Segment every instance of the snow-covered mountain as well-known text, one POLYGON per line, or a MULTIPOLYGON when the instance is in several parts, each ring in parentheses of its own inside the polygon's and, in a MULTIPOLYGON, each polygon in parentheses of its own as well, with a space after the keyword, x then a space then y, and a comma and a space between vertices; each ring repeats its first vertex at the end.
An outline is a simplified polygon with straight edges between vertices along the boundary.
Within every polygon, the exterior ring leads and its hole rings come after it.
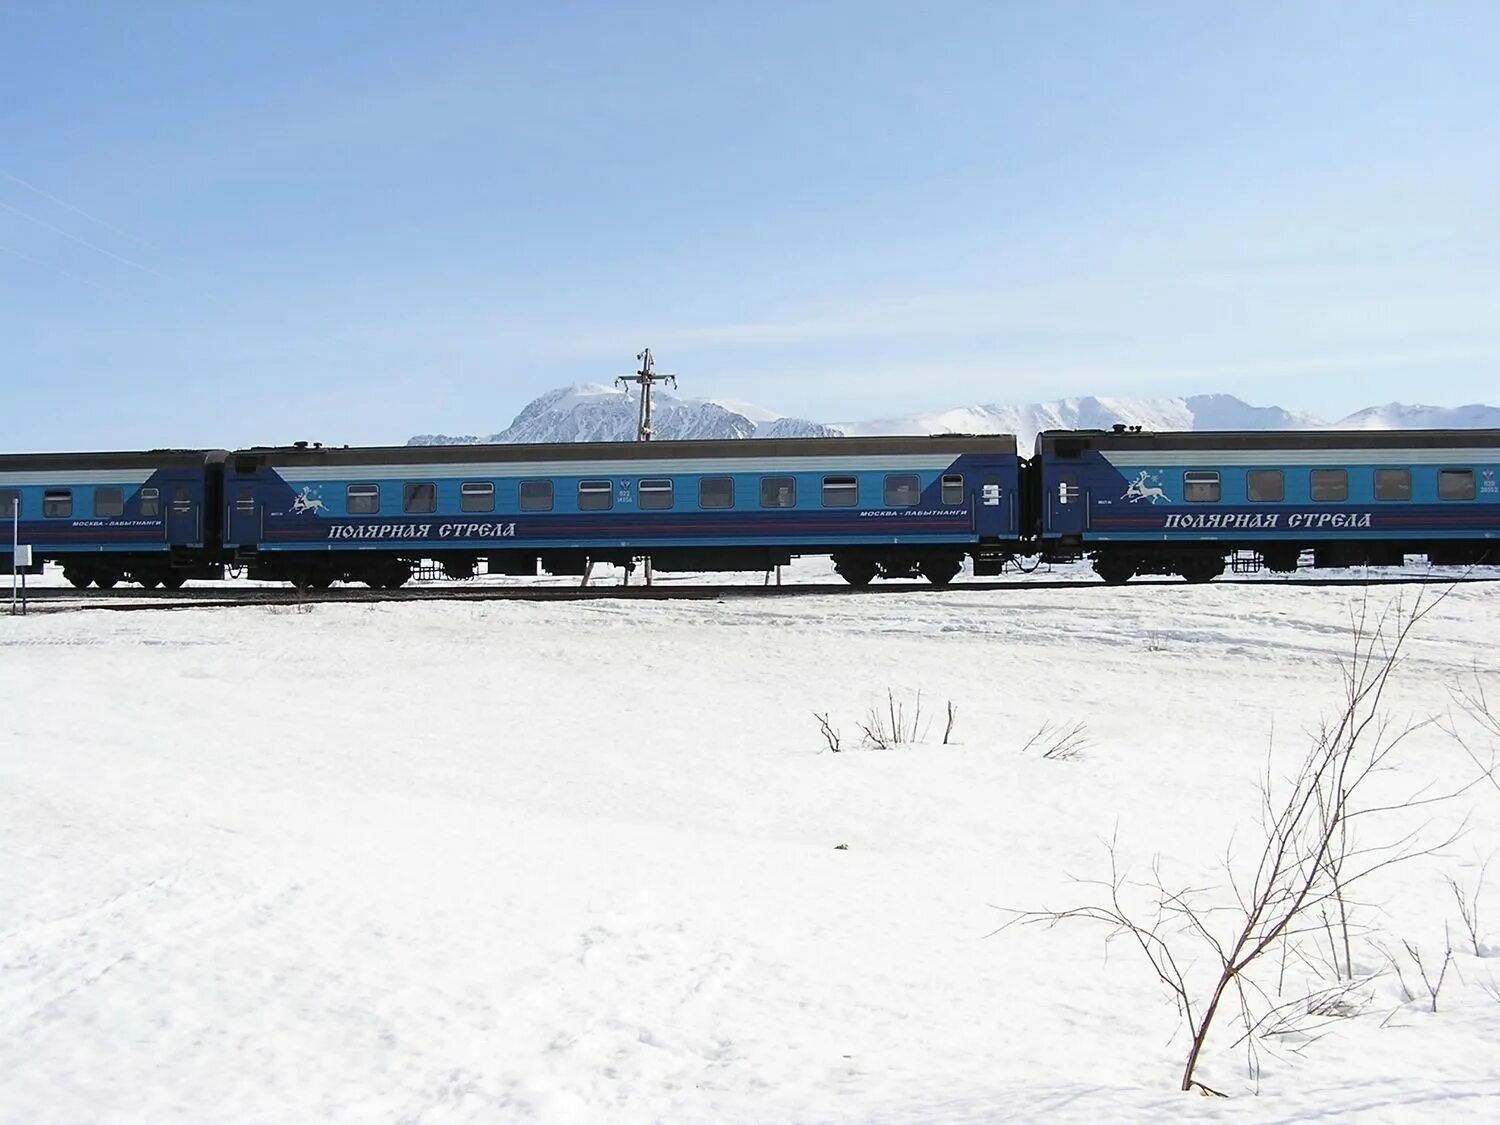
MULTIPOLYGON (((409 440, 410 445, 600 441, 626 441, 635 439, 640 401, 635 393, 599 385, 583 384, 549 391, 528 404, 505 430, 486 436, 420 435, 409 440)), ((841 436, 837 428, 786 416, 732 399, 716 400, 682 398, 658 388, 653 394, 653 427, 657 438, 667 440, 768 437, 841 436)))
MULTIPOLYGON (((1107 428, 1115 424, 1137 425, 1149 430, 1255 430, 1335 428, 1383 429, 1433 427, 1500 428, 1500 408, 1477 404, 1453 408, 1393 403, 1364 409, 1332 423, 1314 416, 1273 406, 1254 406, 1228 394, 1152 398, 1072 398, 1039 403, 978 405, 864 421, 827 424, 791 417, 733 399, 691 399, 656 390, 653 425, 659 439, 748 438, 909 435, 944 433, 1016 433, 1023 449, 1029 449, 1041 430, 1107 428)), ((485 436, 421 435, 410 439, 409 445, 599 441, 627 441, 635 438, 639 399, 631 391, 586 384, 551 390, 528 404, 505 430, 485 436)))
POLYGON ((1133 399, 1084 397, 1020 405, 979 405, 947 411, 837 425, 838 430, 848 436, 923 434, 939 432, 982 433, 1015 433, 1028 448, 1037 432, 1049 429, 1080 429, 1107 428, 1115 424, 1138 425, 1150 430, 1306 429, 1325 425, 1318 418, 1273 407, 1254 407, 1228 395, 1199 395, 1186 397, 1133 399))
POLYGON ((1500 428, 1500 408, 1479 404, 1472 404, 1451 408, 1393 403, 1370 407, 1348 416, 1337 424, 1339 428, 1362 429, 1451 428, 1500 428))

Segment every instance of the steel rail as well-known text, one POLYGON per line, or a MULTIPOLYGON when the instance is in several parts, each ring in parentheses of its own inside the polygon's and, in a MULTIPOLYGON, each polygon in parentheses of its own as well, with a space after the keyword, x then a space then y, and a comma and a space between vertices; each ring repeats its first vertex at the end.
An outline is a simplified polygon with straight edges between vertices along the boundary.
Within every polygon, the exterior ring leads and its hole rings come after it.
MULTIPOLYGON (((137 610, 452 601, 493 601, 566 602, 612 600, 662 601, 723 600, 766 597, 858 596, 1077 589, 1121 591, 1146 588, 1203 589, 1206 584, 1188 584, 1175 577, 1147 577, 1116 587, 1085 578, 1020 581, 965 581, 942 587, 916 583, 853 587, 843 583, 810 583, 775 586, 742 585, 562 586, 439 586, 392 589, 334 588, 314 591, 267 587, 232 590, 211 587, 162 590, 44 588, 32 593, 33 612, 44 613, 89 610, 133 611, 137 610)), ((1417 575, 1294 579, 1222 578, 1211 586, 1262 586, 1276 589, 1492 583, 1500 580, 1500 574, 1443 576, 1417 575)))

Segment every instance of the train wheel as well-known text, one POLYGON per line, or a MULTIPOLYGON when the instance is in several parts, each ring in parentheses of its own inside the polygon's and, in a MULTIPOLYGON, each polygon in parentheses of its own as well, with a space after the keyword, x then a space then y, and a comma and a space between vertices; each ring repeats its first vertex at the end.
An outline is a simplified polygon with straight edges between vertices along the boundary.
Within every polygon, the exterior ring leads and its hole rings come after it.
POLYGON ((937 586, 946 586, 962 570, 962 564, 960 560, 948 558, 926 559, 920 565, 921 573, 928 581, 937 586))
POLYGON ((397 562, 376 564, 361 577, 370 588, 394 590, 402 586, 411 578, 411 569, 409 563, 397 562))
POLYGON ((877 570, 876 564, 870 560, 845 558, 835 560, 835 570, 850 586, 861 587, 868 586, 876 576, 877 570))
POLYGON ((134 579, 145 589, 155 589, 160 583, 160 579, 154 575, 143 575, 134 579))
POLYGON ((64 569, 64 576, 67 581, 76 588, 86 588, 93 579, 91 574, 86 570, 68 567, 64 569))
POLYGON ((1095 558, 1093 566, 1097 574, 1109 585, 1120 585, 1126 583, 1136 572, 1135 564, 1125 559, 1110 555, 1102 555, 1095 558))
POLYGON ((171 590, 175 590, 181 588, 185 580, 185 576, 176 571, 169 571, 161 580, 161 585, 164 589, 171 590))
POLYGON ((1191 560, 1185 563, 1179 568, 1179 572, 1184 579, 1191 583, 1206 583, 1221 575, 1226 567, 1223 557, 1204 557, 1191 560))
POLYGON ((119 580, 119 576, 114 574, 100 574, 95 579, 96 585, 101 589, 109 589, 114 587, 119 580))

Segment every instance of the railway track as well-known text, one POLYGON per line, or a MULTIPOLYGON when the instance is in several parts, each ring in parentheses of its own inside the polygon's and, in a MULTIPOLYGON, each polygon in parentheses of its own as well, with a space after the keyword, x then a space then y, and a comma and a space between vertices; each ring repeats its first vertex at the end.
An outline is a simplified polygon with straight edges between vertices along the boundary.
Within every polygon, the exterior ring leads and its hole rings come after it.
MULTIPOLYGON (((445 601, 474 601, 721 600, 764 597, 840 596, 855 597, 937 592, 927 583, 888 583, 855 588, 841 582, 775 585, 670 583, 653 585, 559 586, 433 585, 388 590, 348 587, 311 591, 274 587, 186 587, 175 590, 38 588, 28 592, 28 613, 48 613, 102 610, 127 612, 169 609, 445 601)), ((1265 586, 1309 588, 1489 583, 1500 582, 1500 570, 1485 574, 1413 575, 1273 579, 1224 577, 1212 585, 1265 586)), ((1105 589, 1103 584, 1083 578, 1055 579, 960 581, 942 589, 960 592, 1051 590, 1073 588, 1105 589)), ((1166 577, 1134 579, 1124 590, 1147 587, 1192 588, 1179 579, 1166 577)))

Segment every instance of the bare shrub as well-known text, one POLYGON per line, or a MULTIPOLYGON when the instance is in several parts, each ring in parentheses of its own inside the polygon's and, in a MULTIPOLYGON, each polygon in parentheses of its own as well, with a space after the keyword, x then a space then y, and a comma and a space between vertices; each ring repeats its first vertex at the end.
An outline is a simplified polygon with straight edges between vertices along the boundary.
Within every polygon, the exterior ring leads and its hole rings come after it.
MULTIPOLYGON (((924 710, 922 693, 918 689, 909 700, 888 687, 884 700, 869 705, 863 721, 856 720, 855 724, 861 735, 859 745, 866 749, 883 750, 925 742, 931 721, 924 710)), ((812 712, 819 725, 819 733, 829 751, 837 753, 845 749, 839 728, 835 726, 828 713, 812 712)), ((957 705, 949 699, 946 703, 946 714, 942 745, 952 745, 957 715, 957 705)))
POLYGON ((1253 1026, 1245 1029, 1233 1046, 1240 1046, 1253 1034, 1266 1039, 1298 1040, 1297 1051, 1321 1037, 1316 1030, 1331 1021, 1355 1018, 1363 1013, 1371 1001, 1373 976, 1367 976, 1356 980, 1341 980, 1325 986, 1307 990, 1303 995, 1278 1003, 1265 1012, 1253 1026))
POLYGON ((1450 716, 1444 729, 1466 752, 1484 777, 1496 790, 1500 792, 1500 710, 1492 708, 1482 678, 1476 673, 1471 684, 1450 691, 1454 703, 1489 742, 1488 750, 1481 750, 1450 716))
POLYGON ((827 714, 819 714, 815 712, 814 716, 818 721, 820 733, 824 740, 829 751, 835 753, 842 752, 842 740, 840 731, 832 725, 827 714))
MULTIPOLYGON (((1433 843, 1422 826, 1410 827, 1405 815, 1457 797, 1479 781, 1439 794, 1426 785, 1394 801, 1369 794, 1371 779, 1395 766, 1393 755, 1420 723, 1397 726, 1384 715, 1381 702, 1413 629, 1446 594, 1404 612, 1398 600, 1371 621, 1366 602, 1351 616, 1351 653, 1342 666, 1343 699, 1340 711, 1315 734, 1312 746, 1291 778, 1278 782, 1268 767, 1261 780, 1260 851, 1248 868, 1237 863, 1231 849, 1221 860, 1227 888, 1168 888, 1157 861, 1148 880, 1132 882, 1122 873, 1114 840, 1108 846, 1110 874, 1100 901, 1068 909, 1018 911, 1010 923, 1053 925, 1074 921, 1101 923, 1135 947, 1175 1002, 1190 1038, 1180 1077, 1180 1089, 1217 1093, 1197 1077, 1203 1054, 1221 1013, 1235 1012, 1252 1078, 1259 1075, 1258 1047, 1267 1029, 1286 1026, 1262 968, 1288 956, 1309 957, 1304 947, 1321 932, 1347 934, 1351 891, 1381 871, 1449 845, 1462 828, 1433 843), (1150 904, 1143 910, 1126 902, 1127 895, 1144 894, 1150 904)), ((1346 935, 1339 974, 1348 984, 1350 963, 1346 935)), ((1321 1006, 1302 1004, 1303 1014, 1312 1016, 1321 1006)), ((1329 995, 1348 996, 1341 982, 1329 995)), ((1432 974, 1440 989, 1442 971, 1432 974)))
POLYGON ((1429 969, 1419 950, 1413 943, 1403 940, 1403 947, 1415 966, 1417 970, 1429 999, 1431 1012, 1436 1013, 1438 1009, 1438 999, 1453 957, 1453 948, 1446 924, 1444 928, 1445 946, 1444 955, 1440 965, 1429 969))
POLYGON ((865 744, 873 749, 886 749, 923 741, 926 729, 922 722, 922 697, 919 689, 909 710, 905 700, 898 700, 893 690, 888 688, 885 704, 871 704, 864 722, 857 723, 862 733, 865 744))
POLYGON ((1488 867, 1493 858, 1492 854, 1480 868, 1472 890, 1464 887, 1452 875, 1444 877, 1455 899, 1465 933, 1476 957, 1484 955, 1479 907, 1479 901, 1483 892, 1488 867))
POLYGON ((1091 745, 1087 732, 1087 725, 1081 720, 1070 725, 1056 724, 1049 720, 1043 722, 1021 747, 1021 753, 1025 754, 1040 749, 1042 758, 1052 760, 1069 760, 1077 757, 1091 745))

